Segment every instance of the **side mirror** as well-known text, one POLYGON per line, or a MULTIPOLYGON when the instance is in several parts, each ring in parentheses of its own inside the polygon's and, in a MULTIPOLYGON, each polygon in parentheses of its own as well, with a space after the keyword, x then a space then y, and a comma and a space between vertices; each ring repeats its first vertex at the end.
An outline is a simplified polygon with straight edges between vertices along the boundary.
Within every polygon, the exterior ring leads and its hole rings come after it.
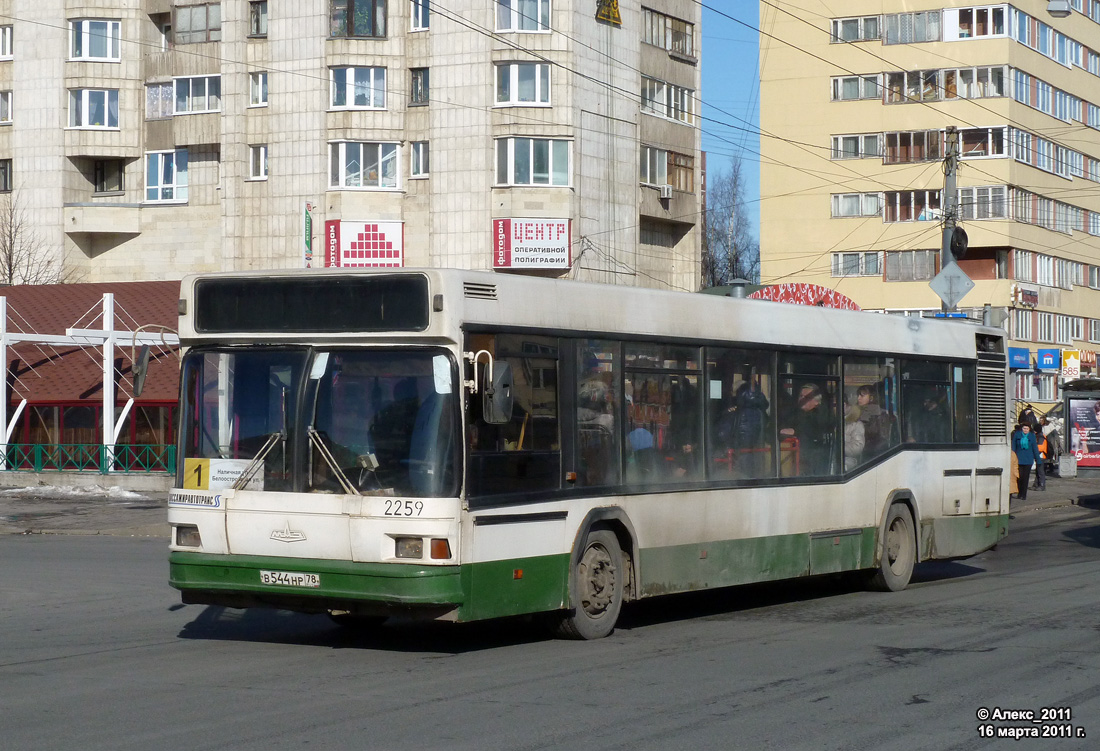
POLYGON ((487 367, 485 373, 485 383, 482 391, 483 405, 482 410, 484 422, 491 424, 507 424, 511 419, 513 407, 513 375, 510 363, 495 361, 492 366, 492 373, 487 367))
POLYGON ((135 397, 140 396, 143 390, 144 384, 148 370, 150 358, 150 345, 142 345, 137 356, 132 363, 133 391, 135 397))

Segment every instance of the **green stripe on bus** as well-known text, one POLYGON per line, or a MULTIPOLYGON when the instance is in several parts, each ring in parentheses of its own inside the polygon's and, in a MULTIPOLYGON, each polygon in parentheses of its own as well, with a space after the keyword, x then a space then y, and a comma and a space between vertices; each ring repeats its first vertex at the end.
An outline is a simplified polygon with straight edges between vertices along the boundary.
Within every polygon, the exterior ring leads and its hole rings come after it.
POLYGON ((932 520, 932 554, 936 558, 966 557, 990 548, 1007 535, 1009 515, 1004 514, 989 516, 972 516, 942 517, 932 520))
POLYGON ((369 563, 330 560, 172 552, 169 557, 170 569, 170 584, 177 589, 298 595, 312 597, 370 601, 398 605, 461 604, 464 598, 460 566, 422 566, 413 564, 369 563), (260 570, 320 574, 321 586, 316 588, 265 585, 260 582, 260 570))

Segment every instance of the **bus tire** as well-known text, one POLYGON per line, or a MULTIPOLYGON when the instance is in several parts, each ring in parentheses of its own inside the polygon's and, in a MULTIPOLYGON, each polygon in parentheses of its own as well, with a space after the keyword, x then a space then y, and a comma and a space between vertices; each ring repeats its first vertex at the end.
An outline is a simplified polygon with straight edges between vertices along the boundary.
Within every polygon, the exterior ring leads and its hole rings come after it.
POLYGON ((878 568, 870 575, 869 584, 872 589, 879 591, 900 591, 905 589, 909 584, 916 560, 916 549, 913 518, 907 505, 900 503, 893 503, 889 509, 883 534, 880 560, 878 568))
POLYGON ((621 609, 625 578, 622 550, 616 535, 608 529, 595 529, 588 533, 581 553, 571 573, 570 582, 575 608, 559 617, 556 630, 558 635, 565 638, 587 640, 605 637, 613 631, 621 609))

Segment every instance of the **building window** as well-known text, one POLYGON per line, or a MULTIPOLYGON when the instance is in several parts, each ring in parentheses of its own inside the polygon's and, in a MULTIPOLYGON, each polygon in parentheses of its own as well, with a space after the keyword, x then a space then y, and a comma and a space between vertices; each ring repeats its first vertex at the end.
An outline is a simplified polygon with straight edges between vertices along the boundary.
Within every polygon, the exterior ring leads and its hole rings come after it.
POLYGON ((95 160, 93 166, 93 177, 94 193, 98 194, 115 193, 120 193, 124 191, 124 173, 125 161, 120 159, 111 159, 107 160, 95 160))
POLYGON ((394 189, 398 187, 398 143, 335 142, 330 144, 330 188, 371 188, 394 189))
POLYGON ((871 134, 832 136, 832 144, 831 159, 878 158, 882 157, 881 146, 881 134, 871 134))
POLYGON ((571 184, 571 141, 539 138, 502 138, 497 140, 497 185, 536 185, 567 186, 571 184))
POLYGON ((329 0, 330 8, 330 37, 369 37, 382 38, 386 36, 386 0, 329 0))
POLYGON ((1040 313, 1036 313, 1037 325, 1037 341, 1042 342, 1054 342, 1054 315, 1050 313, 1040 313))
POLYGON ((106 90, 78 89, 69 91, 69 126, 75 128, 118 128, 118 90, 106 90))
POLYGON ((517 105, 537 105, 550 103, 550 65, 545 63, 528 63, 501 63, 496 65, 496 104, 517 105))
POLYGON ((174 100, 174 85, 170 83, 155 83, 146 85, 146 119, 163 119, 172 117, 174 100))
POLYGON ((386 69, 382 67, 359 68, 342 67, 331 69, 331 103, 333 109, 385 109, 386 77, 386 69))
POLYGON ((110 20, 72 20, 70 24, 70 60, 120 61, 120 34, 121 22, 110 20))
POLYGON ((1014 317, 1014 338, 1020 341, 1032 341, 1032 327, 1033 311, 1029 310, 1016 310, 1014 317))
POLYGON ((845 101, 865 99, 881 99, 880 76, 876 75, 861 76, 836 77, 832 79, 832 101, 845 101))
POLYGON ((496 31, 550 31, 550 0, 496 0, 497 8, 496 31))
POLYGON ((693 121, 694 91, 646 76, 642 76, 641 107, 643 112, 683 122, 690 125, 693 121))
POLYGON ((410 177, 426 177, 429 173, 429 143, 426 141, 417 141, 411 143, 411 156, 410 177))
POLYGON ((936 161, 942 157, 942 135, 939 130, 927 131, 884 133, 885 148, 884 153, 884 164, 908 163, 924 161, 936 161))
POLYGON ((640 179, 641 184, 657 186, 670 185, 677 191, 690 193, 694 192, 694 160, 692 156, 647 146, 641 146, 640 179))
POLYGON ((1007 217, 1007 186, 986 186, 980 187, 963 188, 958 190, 958 213, 959 219, 1002 219, 1007 217))
POLYGON ((250 97, 249 106, 256 107, 263 107, 268 106, 268 72, 264 71, 250 73, 250 97))
POLYGON ((959 130, 960 154, 964 158, 1002 157, 1006 155, 1006 136, 1007 128, 1003 127, 982 128, 959 130))
POLYGON ((11 59, 13 56, 13 25, 2 25, 0 28, 0 60, 11 59))
POLYGON ((420 31, 429 29, 430 13, 430 0, 411 0, 411 30, 416 31, 420 31))
POLYGON ((209 4, 184 6, 175 7, 175 15, 173 41, 177 44, 183 44, 221 41, 221 10, 220 3, 209 4))
POLYGON ((845 217, 875 216, 880 213, 880 197, 878 193, 852 193, 848 194, 832 194, 832 217, 836 218, 845 217))
POLYGON ((941 10, 936 10, 921 12, 885 15, 885 35, 884 44, 898 44, 941 41, 941 10))
POLYGON ((916 251, 886 251, 885 256, 885 281, 924 281, 931 280, 935 274, 936 258, 939 251, 929 250, 920 250, 916 251))
POLYGON ((186 77, 174 79, 174 114, 188 114, 220 111, 220 75, 212 76, 186 77))
POLYGON ((948 41, 995 36, 1003 36, 1006 32, 1006 17, 1007 9, 1005 5, 950 9, 944 10, 944 40, 948 41))
POLYGON ((249 32, 249 36, 262 37, 266 37, 268 32, 268 2, 263 1, 254 1, 249 3, 249 17, 250 21, 249 32))
POLYGON ((146 189, 145 202, 176 203, 187 202, 188 180, 187 176, 188 154, 186 148, 172 151, 158 152, 147 152, 146 157, 146 189))
POLYGON ((249 145, 249 178, 252 180, 266 180, 268 176, 268 148, 266 144, 249 145))
POLYGON ((943 89, 940 84, 939 77, 940 71, 936 70, 893 72, 886 74, 886 82, 885 103, 925 102, 940 100, 943 96, 943 89))
POLYGON ((13 183, 12 178, 12 159, 0 159, 0 193, 4 193, 11 192, 13 183))
POLYGON ((832 20, 832 34, 831 41, 835 43, 874 40, 880 39, 880 31, 879 16, 836 19, 832 20))
POLYGON ((940 203, 940 190, 918 190, 916 191, 901 191, 884 193, 884 202, 883 221, 887 223, 914 221, 937 221, 941 218, 940 203))
POLYGON ((985 66, 972 68, 946 69, 942 71, 943 85, 942 97, 946 99, 965 98, 971 99, 976 98, 1002 97, 1006 95, 1007 66, 985 66))
POLYGON ((832 258, 832 276, 836 277, 855 276, 882 276, 881 256, 879 252, 846 252, 844 253, 833 253, 832 258))
POLYGON ((1089 319, 1089 341, 1092 343, 1100 343, 1100 319, 1089 319))
POLYGON ((643 42, 660 47, 672 53, 694 58, 695 53, 693 39, 694 27, 692 23, 676 18, 648 8, 643 8, 643 42))
POLYGON ((11 124, 13 121, 13 91, 0 91, 0 124, 11 124))
POLYGON ((414 68, 410 70, 411 75, 410 96, 410 105, 427 105, 430 99, 429 78, 429 68, 414 68))

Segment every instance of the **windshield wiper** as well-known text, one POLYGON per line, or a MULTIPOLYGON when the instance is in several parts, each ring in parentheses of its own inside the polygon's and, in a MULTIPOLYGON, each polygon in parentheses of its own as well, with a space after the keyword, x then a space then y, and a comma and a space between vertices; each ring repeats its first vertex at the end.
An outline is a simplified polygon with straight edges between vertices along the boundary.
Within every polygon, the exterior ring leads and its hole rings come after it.
POLYGON ((308 430, 308 435, 311 445, 315 447, 328 466, 332 471, 346 493, 350 495, 361 495, 358 489, 352 484, 338 464, 320 433, 312 426, 308 430))
POLYGON ((235 490, 243 489, 255 474, 262 464, 264 460, 274 447, 280 441, 285 442, 286 438, 285 432, 277 431, 269 435, 260 450, 247 466, 231 487, 235 490))

